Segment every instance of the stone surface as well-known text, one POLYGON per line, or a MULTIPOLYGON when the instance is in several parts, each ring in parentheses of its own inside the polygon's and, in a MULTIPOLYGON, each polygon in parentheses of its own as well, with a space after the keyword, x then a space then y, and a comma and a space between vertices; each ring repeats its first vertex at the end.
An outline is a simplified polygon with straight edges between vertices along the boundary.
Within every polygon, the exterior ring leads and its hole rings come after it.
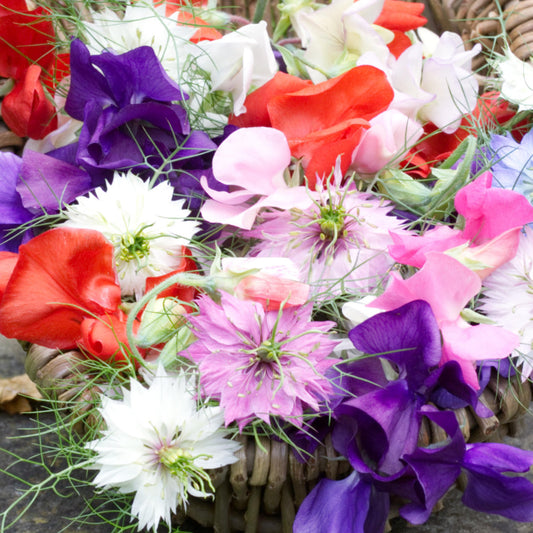
MULTIPOLYGON (((24 486, 21 480, 36 484, 46 479, 46 473, 42 466, 25 462, 16 463, 16 457, 8 454, 12 453, 27 459, 38 453, 38 439, 35 433, 35 415, 9 415, 0 411, 0 506, 0 511, 7 509, 22 493, 24 486), (12 478, 5 473, 6 469, 19 479, 12 478)), ((33 503, 32 507, 10 528, 6 530, 10 533, 111 533, 114 528, 100 523, 96 525, 72 523, 69 519, 83 513, 85 508, 83 494, 90 495, 86 489, 78 493, 76 489, 63 483, 58 489, 58 495, 48 490, 33 503)), ((446 497, 443 510, 433 515, 426 524, 414 527, 407 524, 400 519, 394 519, 391 524, 393 533, 533 533, 533 524, 521 524, 500 517, 483 514, 465 508, 460 501, 460 492, 454 491, 446 497)), ((4 341, 0 343, 0 378, 12 376, 23 372, 24 354, 17 344, 4 341)), ((533 416, 528 416, 519 438, 507 439, 509 443, 533 450, 533 416)), ((211 531, 188 524, 180 529, 197 533, 207 533, 211 531)), ((60 460, 54 461, 48 460, 48 466, 54 470, 64 468, 65 464, 60 460)), ((23 507, 19 505, 10 515, 10 519, 15 519, 23 507)), ((55 435, 44 435, 44 443, 53 443, 55 435)), ((53 421, 49 416, 45 416, 42 421, 49 424, 53 421)), ((159 528, 161 532, 169 530, 165 528, 159 528)), ((133 532, 137 530, 132 528, 127 530, 133 532)), ((0 533, 2 528, 0 520, 0 533)))

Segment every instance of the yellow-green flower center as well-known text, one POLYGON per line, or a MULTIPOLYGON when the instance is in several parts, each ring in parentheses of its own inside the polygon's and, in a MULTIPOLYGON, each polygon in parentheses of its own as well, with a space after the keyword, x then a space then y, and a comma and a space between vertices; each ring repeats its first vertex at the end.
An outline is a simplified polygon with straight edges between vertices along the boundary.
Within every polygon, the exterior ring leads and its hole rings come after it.
POLYGON ((340 206, 338 207, 327 205, 320 207, 320 215, 317 221, 321 229, 320 238, 323 240, 335 241, 337 238, 345 233, 345 228, 344 230, 346 213, 345 209, 340 206))
POLYGON ((164 446, 158 452, 159 458, 162 465, 166 467, 170 474, 178 479, 185 486, 191 485, 194 489, 206 493, 206 483, 212 492, 214 490, 210 477, 204 469, 195 464, 195 460, 200 456, 194 456, 186 450, 175 446, 164 446))
POLYGON ((149 240, 143 235, 142 230, 135 234, 127 233, 120 237, 120 245, 119 260, 123 262, 128 262, 141 259, 149 255, 150 249, 149 240))

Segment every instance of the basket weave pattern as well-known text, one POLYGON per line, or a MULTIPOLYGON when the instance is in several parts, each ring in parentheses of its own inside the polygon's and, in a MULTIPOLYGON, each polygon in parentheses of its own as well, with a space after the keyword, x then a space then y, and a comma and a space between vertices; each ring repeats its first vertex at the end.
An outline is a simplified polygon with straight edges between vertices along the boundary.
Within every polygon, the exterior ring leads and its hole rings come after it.
MULTIPOLYGON (((528 60, 533 53, 533 0, 504 0, 500 1, 486 0, 429 0, 429 5, 439 31, 449 30, 460 34, 467 49, 471 49, 476 43, 481 43, 485 51, 490 51, 502 53, 507 43, 514 54, 522 60, 528 60)), ((478 55, 473 62, 473 68, 478 69, 484 66, 485 60, 483 55, 478 55)))

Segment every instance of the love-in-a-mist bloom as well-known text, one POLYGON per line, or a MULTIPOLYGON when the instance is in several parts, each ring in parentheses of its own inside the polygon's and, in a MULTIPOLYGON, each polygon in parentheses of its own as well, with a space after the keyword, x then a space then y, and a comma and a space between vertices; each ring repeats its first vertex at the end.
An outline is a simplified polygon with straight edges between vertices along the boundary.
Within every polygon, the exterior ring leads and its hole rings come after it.
POLYGON ((139 519, 139 529, 156 529, 161 519, 170 525, 171 515, 178 506, 186 508, 189 495, 200 497, 208 497, 213 489, 206 470, 220 467, 237 461, 234 454, 241 445, 227 438, 228 432, 222 428, 223 416, 220 407, 206 406, 197 409, 194 380, 182 374, 170 376, 160 367, 148 388, 132 378, 129 390, 123 389, 123 399, 116 400, 103 396, 100 411, 106 426, 100 439, 89 442, 88 448, 96 452, 92 468, 100 469, 93 482, 96 486, 106 489, 115 488, 124 493, 135 493, 132 505, 132 513, 139 519))
POLYGON ((289 258, 300 267, 301 279, 312 285, 312 294, 319 298, 353 291, 367 293, 380 284, 394 263, 386 249, 393 241, 388 231, 405 232, 399 219, 390 214, 392 207, 388 202, 373 195, 359 192, 354 185, 341 187, 341 175, 337 164, 334 182, 323 189, 318 183, 319 194, 311 206, 305 210, 270 211, 262 213, 264 221, 247 234, 260 240, 252 251, 252 255, 263 257, 276 256, 289 258))
POLYGON ((143 294, 146 277, 165 275, 178 268, 182 261, 182 246, 187 246, 199 227, 199 222, 188 218, 190 211, 184 208, 184 199, 173 200, 174 190, 170 184, 164 182, 152 187, 131 172, 126 174, 115 173, 112 183, 108 184, 106 190, 98 188, 86 197, 80 197, 76 204, 71 205, 66 209, 67 220, 64 225, 73 227, 95 229, 104 234, 114 244, 116 266, 123 295, 134 295, 138 298, 143 294))
POLYGON ((522 379, 527 379, 533 372, 533 307, 533 230, 526 225, 525 232, 521 234, 517 253, 512 259, 492 273, 484 282, 483 296, 480 308, 487 317, 508 330, 519 335, 521 344, 511 354, 516 357, 516 363, 521 369, 522 379))
POLYGON ((220 305, 206 295, 197 300, 200 313, 189 318, 198 340, 189 347, 188 356, 199 365, 200 384, 205 395, 219 400, 224 412, 226 425, 236 420, 240 429, 257 417, 270 424, 270 415, 277 415, 300 427, 303 422, 303 411, 307 407, 317 411, 321 400, 327 399, 333 388, 324 373, 339 360, 329 356, 338 342, 327 333, 336 323, 328 321, 311 321, 312 305, 266 312, 261 304, 251 301, 242 301, 227 293, 221 293, 220 305))

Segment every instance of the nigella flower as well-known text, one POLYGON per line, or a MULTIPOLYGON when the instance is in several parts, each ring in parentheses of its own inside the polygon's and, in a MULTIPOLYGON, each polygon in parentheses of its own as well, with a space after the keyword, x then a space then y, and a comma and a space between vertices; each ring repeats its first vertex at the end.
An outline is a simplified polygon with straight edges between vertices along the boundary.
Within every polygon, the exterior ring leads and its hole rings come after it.
POLYGON ((261 304, 250 301, 242 301, 226 293, 222 293, 220 305, 206 295, 197 300, 200 313, 189 318, 198 340, 189 347, 188 356, 199 365, 201 386, 205 395, 218 399, 225 410, 225 424, 237 421, 240 429, 257 416, 269 424, 271 415, 278 415, 296 425, 302 425, 302 413, 307 406, 318 411, 320 401, 326 399, 332 390, 330 383, 324 375, 327 369, 339 360, 329 357, 338 342, 326 333, 336 324, 329 321, 310 321, 312 305, 266 312, 261 304))
POLYGON ((533 311, 533 230, 527 225, 523 233, 521 234, 516 255, 512 259, 492 273, 484 282, 483 297, 481 301, 480 309, 491 321, 520 336, 520 343, 511 354, 516 358, 516 363, 521 369, 521 373, 524 380, 528 378, 533 372, 533 324, 531 319, 533 311))
POLYGON ((186 218, 191 214, 184 206, 184 200, 173 200, 174 190, 170 184, 163 182, 150 189, 149 184, 129 171, 127 174, 116 173, 113 182, 108 184, 106 190, 100 187, 86 197, 80 197, 76 203, 67 207, 66 214, 68 219, 64 224, 72 227, 94 229, 104 234, 114 244, 116 266, 123 295, 135 295, 138 300, 144 291, 146 278, 170 273, 181 265, 183 258, 182 247, 187 246, 199 227, 199 222, 186 218))
POLYGON ((394 263, 386 248, 393 243, 389 231, 404 232, 401 221, 390 214, 392 207, 384 200, 370 194, 362 193, 352 186, 340 187, 341 175, 337 164, 335 175, 335 182, 320 192, 312 205, 305 210, 295 209, 262 213, 264 221, 247 234, 260 240, 251 253, 260 257, 275 256, 288 257, 300 266, 301 278, 313 286, 315 297, 321 292, 330 296, 353 291, 370 292, 378 286, 394 263))
POLYGON ((234 455, 240 445, 226 438, 228 432, 221 428, 223 415, 219 407, 196 407, 194 381, 183 374, 171 376, 159 369, 150 386, 145 387, 132 378, 129 390, 123 389, 123 399, 116 400, 103 396, 100 411, 106 425, 101 438, 88 443, 88 448, 96 452, 92 468, 100 469, 93 482, 96 486, 106 489, 115 488, 124 493, 135 493, 131 511, 139 519, 139 528, 156 529, 161 519, 169 524, 177 506, 186 507, 189 494, 198 497, 208 497, 213 488, 206 470, 220 467, 237 461, 234 455))

